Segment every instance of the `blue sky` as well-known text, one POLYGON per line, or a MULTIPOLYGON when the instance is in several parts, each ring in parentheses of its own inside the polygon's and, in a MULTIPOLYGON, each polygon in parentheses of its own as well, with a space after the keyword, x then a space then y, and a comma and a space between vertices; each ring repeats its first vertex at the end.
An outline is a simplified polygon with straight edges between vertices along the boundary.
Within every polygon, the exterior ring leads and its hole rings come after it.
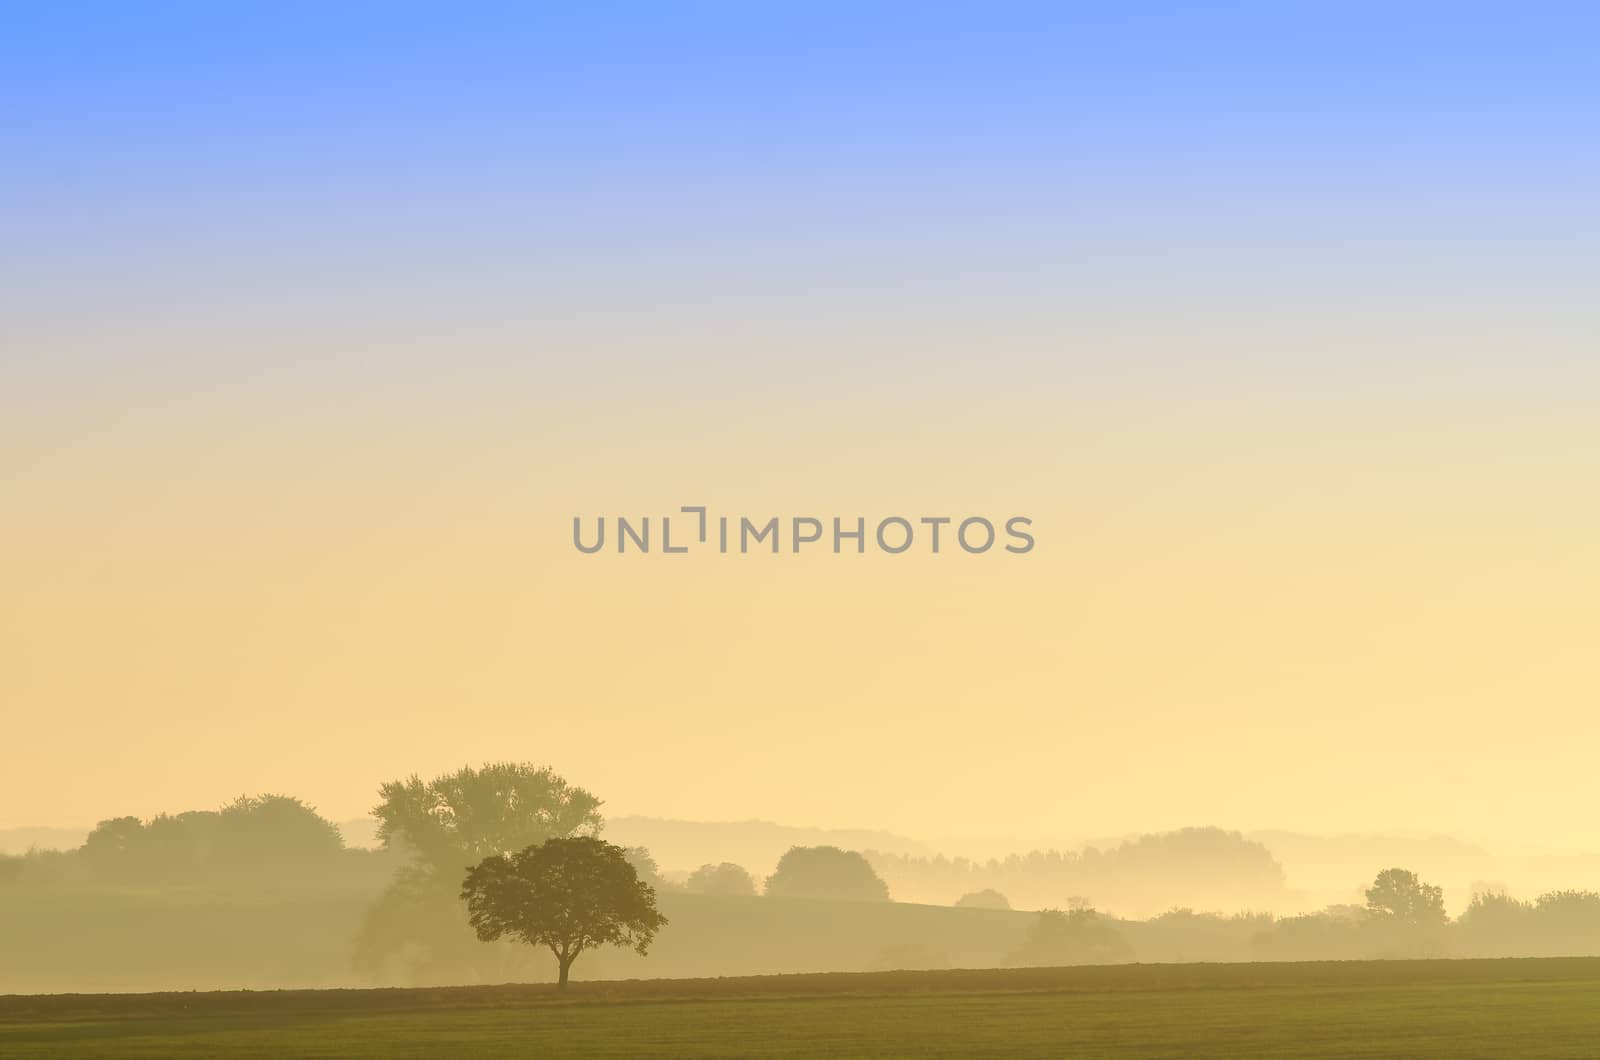
POLYGON ((357 195, 372 203, 524 203, 524 209, 653 211, 660 191, 694 207, 697 222, 717 207, 754 214, 790 207, 842 224, 884 214, 957 227, 1082 195, 1086 203, 1142 202, 1164 222, 1194 221, 1196 204, 1351 210, 1387 194, 1426 213, 1474 203, 1487 215, 1582 208, 1597 153, 1589 129, 1598 94, 1588 46, 1600 21, 1592 8, 1513 4, 905 5, 466 5, 12 5, 0 53, 5 111, 9 225, 46 222, 86 191, 116 191, 155 212, 244 204, 289 210, 357 195))
MULTIPOLYGON (((1402 379, 1433 379, 1442 347, 1501 387, 1513 370, 1547 394, 1588 375, 1571 351, 1595 321, 1585 280, 1600 237, 1600 147, 1591 130, 1600 90, 1589 52, 1600 14, 1583 4, 662 4, 498 5, 153 4, 10 5, 0 43, 0 229, 14 381, 95 366, 118 386, 128 372, 159 369, 179 385, 198 362, 262 372, 260 351, 233 351, 227 336, 276 331, 282 360, 341 328, 455 335, 450 360, 501 357, 474 329, 541 327, 556 345, 599 333, 615 355, 647 369, 660 352, 617 324, 626 315, 692 349, 714 331, 764 357, 761 335, 795 335, 813 359, 897 370, 905 354, 867 353, 838 336, 958 336, 954 353, 920 343, 933 361, 986 341, 1017 369, 1046 374, 1075 357, 1173 370, 1231 349, 1260 383, 1292 389, 1303 364, 1366 362, 1371 383, 1388 383, 1397 343, 1415 338, 1402 379), (1546 334, 1515 353, 1468 349, 1464 337, 1546 334)), ((393 358, 427 368, 445 355, 435 350, 393 358)), ((717 374, 729 355, 707 352, 704 372, 717 374)))

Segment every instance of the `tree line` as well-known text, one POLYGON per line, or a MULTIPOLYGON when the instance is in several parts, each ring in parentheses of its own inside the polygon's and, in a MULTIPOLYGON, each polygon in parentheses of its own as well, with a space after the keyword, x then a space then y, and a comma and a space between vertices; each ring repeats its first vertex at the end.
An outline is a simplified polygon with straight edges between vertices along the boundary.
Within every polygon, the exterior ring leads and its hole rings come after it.
MULTIPOLYGON (((563 982, 579 956, 605 946, 645 953, 676 914, 658 907, 658 897, 681 894, 703 900, 786 899, 886 904, 908 877, 938 878, 966 915, 992 917, 1017 907, 1037 909, 1017 937, 999 920, 980 921, 1013 941, 991 959, 1006 964, 1114 963, 1129 960, 1290 960, 1381 957, 1600 954, 1600 893, 1558 890, 1526 902, 1490 888, 1475 895, 1462 917, 1448 918, 1440 889, 1397 867, 1377 874, 1362 903, 1298 916, 1205 913, 1182 907, 1144 920, 1120 919, 1094 909, 1082 890, 1118 899, 1113 883, 1140 867, 1194 864, 1196 878, 1220 880, 1216 866, 1238 865, 1245 880, 1281 886, 1282 871, 1260 845, 1218 829, 1192 829, 1071 856, 1046 851, 983 863, 862 853, 826 846, 794 846, 764 881, 731 862, 710 863, 675 881, 666 880, 647 850, 606 843, 600 799, 547 769, 523 763, 493 763, 424 780, 415 776, 386 783, 378 791, 379 850, 348 849, 335 826, 298 799, 281 795, 242 797, 216 810, 102 821, 77 850, 0 858, 0 886, 160 888, 183 886, 342 888, 372 896, 353 935, 352 964, 371 980, 390 982, 502 981, 544 977, 551 966, 563 982)), ((871 967, 939 967, 946 958, 936 933, 886 944, 871 967)))
POLYGON ((958 895, 988 890, 1004 893, 1014 905, 1027 909, 1059 904, 1063 895, 1115 900, 1120 909, 1164 910, 1179 904, 1281 907, 1287 896, 1284 868, 1264 845, 1233 831, 1207 827, 1137 837, 1106 847, 1088 846, 1076 851, 1038 850, 985 860, 866 851, 872 865, 900 899, 944 903, 958 895))

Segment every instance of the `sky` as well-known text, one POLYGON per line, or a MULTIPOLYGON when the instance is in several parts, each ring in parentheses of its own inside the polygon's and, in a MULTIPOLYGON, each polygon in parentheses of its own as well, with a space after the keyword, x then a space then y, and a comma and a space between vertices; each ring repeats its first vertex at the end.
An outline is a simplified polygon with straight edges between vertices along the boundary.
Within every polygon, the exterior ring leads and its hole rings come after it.
POLYGON ((1600 241, 1593 8, 1542 4, 257 4, 13 5, 0 61, 0 825, 63 825, 217 805, 245 791, 297 794, 337 820, 366 812, 383 780, 505 758, 549 764, 621 813, 892 829, 916 836, 1101 835, 1201 824, 1310 831, 1433 831, 1567 849, 1589 849, 1600 731, 1593 603, 1600 580, 1600 366, 1593 282, 1600 241), (658 517, 697 503, 736 517, 1029 516, 1037 548, 1012 554, 583 555, 571 546, 572 518, 658 517))

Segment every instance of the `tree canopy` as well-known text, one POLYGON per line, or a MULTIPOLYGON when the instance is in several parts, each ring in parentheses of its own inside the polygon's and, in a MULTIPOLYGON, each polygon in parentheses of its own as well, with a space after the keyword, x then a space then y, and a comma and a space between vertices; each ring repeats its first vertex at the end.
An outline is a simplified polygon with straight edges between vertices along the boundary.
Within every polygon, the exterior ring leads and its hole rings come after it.
POLYGON ((730 862, 724 862, 719 864, 705 864, 691 874, 685 884, 685 888, 692 893, 725 896, 752 896, 756 894, 756 884, 750 873, 741 866, 730 862))
POLYGON ((488 763, 478 770, 467 766, 424 783, 417 775, 380 786, 380 803, 372 812, 379 822, 378 838, 387 846, 399 840, 409 847, 422 863, 455 879, 461 870, 491 855, 518 850, 554 837, 598 833, 603 821, 598 811, 602 801, 584 789, 572 785, 547 767, 538 768, 526 763, 488 763))
POLYGON ((774 872, 766 881, 766 894, 770 897, 784 897, 860 901, 889 901, 888 887, 861 853, 832 846, 795 846, 782 856, 774 872))
POLYGON ((1134 951, 1110 918, 1088 908, 1066 910, 1048 909, 1040 911, 1022 946, 1010 956, 1008 963, 1018 966, 1050 966, 1124 963, 1134 960, 1134 951))
POLYGON ((1008 910, 1012 908, 1010 902, 1004 894, 997 890, 991 888, 968 893, 961 896, 954 904, 957 908, 974 908, 1008 910))
POLYGON ((1365 929, 1371 950, 1385 957, 1420 957, 1441 955, 1446 949, 1445 931, 1448 920, 1440 887, 1424 883, 1412 872, 1398 868, 1390 868, 1378 873, 1372 886, 1366 890, 1365 929))
POLYGON ((522 974, 518 960, 507 952, 485 952, 462 923, 458 898, 463 873, 485 859, 574 834, 594 835, 602 825, 599 799, 543 766, 504 762, 464 768, 426 782, 416 776, 383 784, 374 816, 379 820, 378 836, 386 849, 408 852, 412 860, 367 911, 356 941, 356 965, 372 973, 431 979, 459 976, 464 968, 476 975, 507 978, 522 974))
POLYGON ((1424 927, 1444 924, 1447 919, 1440 887, 1423 883, 1414 872, 1398 868, 1390 868, 1380 872, 1365 893, 1369 914, 1406 925, 1424 927))
POLYGON ((644 955, 666 918, 657 911, 654 890, 639 878, 624 849, 591 836, 553 838, 510 855, 495 855, 484 859, 466 874, 460 897, 467 903, 469 920, 479 939, 490 942, 506 936, 551 950, 558 962, 559 984, 565 988, 572 963, 585 950, 604 945, 624 946, 644 955))
POLYGON ((101 821, 82 844, 83 861, 101 878, 113 880, 166 880, 224 875, 294 875, 314 864, 329 862, 345 852, 339 829, 301 801, 286 795, 243 796, 217 811, 190 811, 174 815, 162 814, 146 821, 130 816, 101 821))

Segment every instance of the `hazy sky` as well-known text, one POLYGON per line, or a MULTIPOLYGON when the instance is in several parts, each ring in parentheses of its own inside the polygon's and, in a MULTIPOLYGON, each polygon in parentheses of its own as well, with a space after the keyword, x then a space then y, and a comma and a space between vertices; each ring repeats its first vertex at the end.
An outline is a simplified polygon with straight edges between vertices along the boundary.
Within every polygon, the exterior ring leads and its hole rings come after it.
POLYGON ((1532 4, 570 5, 538 15, 510 6, 153 4, 19 6, 0 37, 0 825, 62 824, 215 805, 244 791, 295 793, 337 819, 366 811, 381 780, 506 757, 550 764, 624 813, 891 828, 916 835, 1096 835, 1190 824, 1328 830, 1429 829, 1585 848, 1599 770, 1600 403, 1600 195, 1594 8, 1532 4), (583 556, 570 546, 572 516, 656 515, 696 502, 735 516, 1031 515, 1039 546, 1029 555, 583 556))

